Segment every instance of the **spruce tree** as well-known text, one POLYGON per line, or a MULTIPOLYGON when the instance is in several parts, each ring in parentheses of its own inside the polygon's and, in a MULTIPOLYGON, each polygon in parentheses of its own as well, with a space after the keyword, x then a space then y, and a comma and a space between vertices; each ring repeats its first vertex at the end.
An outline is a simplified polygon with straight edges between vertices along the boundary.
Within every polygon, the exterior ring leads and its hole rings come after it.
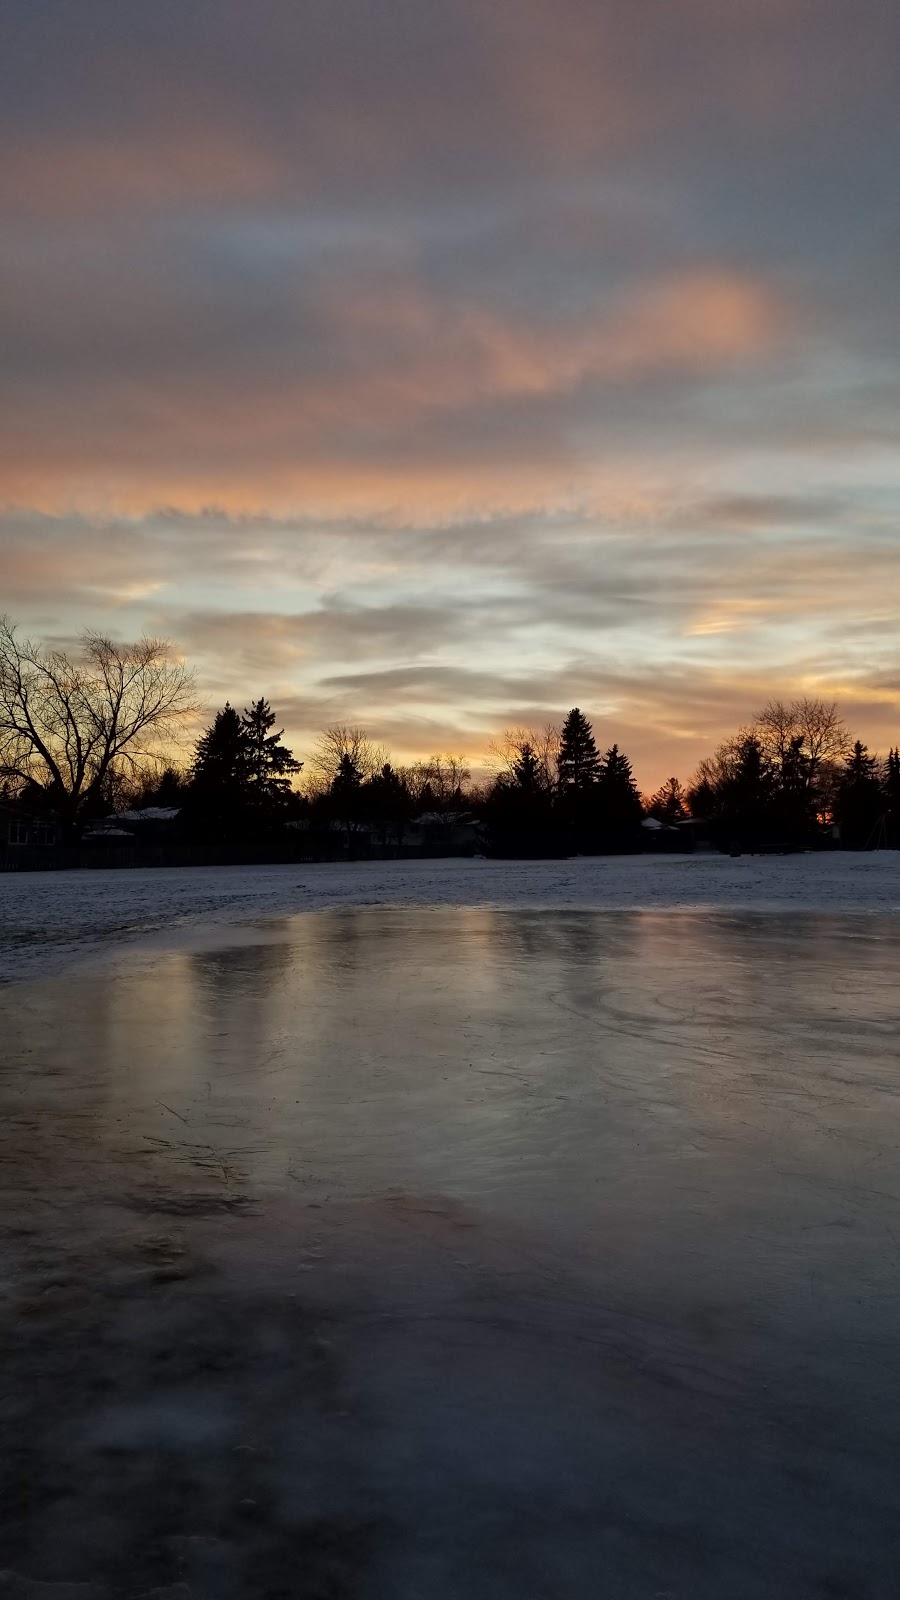
POLYGON ((292 752, 282 743, 283 729, 276 733, 271 732, 276 719, 267 701, 262 698, 245 710, 241 722, 246 748, 247 780, 251 797, 257 805, 281 801, 290 793, 291 775, 301 771, 302 764, 294 759, 292 752))
POLYGON ((543 790, 541 765, 530 742, 525 741, 512 767, 512 779, 516 788, 528 795, 537 795, 543 790))
POLYGON ((581 790, 588 788, 598 780, 601 764, 590 722, 577 707, 566 716, 562 730, 558 758, 559 787, 563 790, 570 788, 581 790))
POLYGON ((900 847, 900 749, 892 748, 888 754, 882 776, 882 793, 884 798, 886 819, 887 842, 895 848, 900 847))
POLYGON ((240 716, 230 704, 226 704, 197 743, 184 813, 191 835, 204 841, 219 839, 230 842, 244 831, 247 812, 249 767, 247 743, 240 716))
POLYGON ((657 790, 648 803, 648 815, 669 826, 685 819, 688 815, 687 797, 680 781, 675 777, 671 777, 657 790))
POLYGON ((729 767, 719 786, 720 817, 734 842, 751 842, 764 838, 777 828, 777 820, 773 814, 778 794, 778 771, 773 761, 767 756, 757 735, 751 732, 740 738, 732 754, 729 767))
POLYGON ((213 723, 197 742, 192 770, 194 787, 207 793, 236 795, 245 791, 249 776, 249 755, 246 734, 240 716, 229 702, 217 715, 213 723))
POLYGON ((412 799, 404 779, 389 763, 385 763, 380 771, 366 781, 361 798, 362 808, 367 818, 378 825, 381 833, 382 846, 386 849, 388 834, 393 831, 398 848, 402 842, 404 827, 411 817, 413 808, 412 799))
POLYGON ((599 777, 601 814, 605 825, 616 832, 636 827, 642 819, 644 809, 629 760, 615 743, 605 754, 599 777))
POLYGON ((834 816, 840 827, 842 843, 857 849, 873 843, 879 823, 885 816, 885 799, 878 771, 877 758, 870 755, 866 746, 858 739, 846 761, 838 784, 834 816))
POLYGON ((352 852, 354 825, 360 820, 363 772, 350 753, 345 752, 341 757, 329 793, 329 807, 333 816, 345 829, 348 854, 352 852))

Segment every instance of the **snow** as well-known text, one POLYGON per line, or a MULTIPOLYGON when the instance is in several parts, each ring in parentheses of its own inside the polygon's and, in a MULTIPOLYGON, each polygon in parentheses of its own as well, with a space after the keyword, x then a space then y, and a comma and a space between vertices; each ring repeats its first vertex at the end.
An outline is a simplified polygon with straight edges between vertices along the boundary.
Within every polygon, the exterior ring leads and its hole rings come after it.
POLYGON ((181 932, 335 907, 369 906, 482 906, 500 908, 582 907, 603 910, 644 909, 669 912, 694 909, 816 913, 835 912, 898 914, 900 910, 900 852, 843 853, 781 857, 687 855, 588 858, 565 861, 528 862, 449 859, 352 863, 0 874, 0 982, 57 971, 71 961, 149 933, 178 937, 181 932))
POLYGON ((116 820, 130 822, 167 822, 175 820, 180 814, 180 807, 149 806, 142 808, 125 810, 116 814, 116 820))

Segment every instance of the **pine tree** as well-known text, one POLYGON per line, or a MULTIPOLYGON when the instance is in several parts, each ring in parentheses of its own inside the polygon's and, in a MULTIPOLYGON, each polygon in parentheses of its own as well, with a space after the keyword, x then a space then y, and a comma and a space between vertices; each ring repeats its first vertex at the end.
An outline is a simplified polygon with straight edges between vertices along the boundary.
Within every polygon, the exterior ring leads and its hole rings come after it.
POLYGON ((413 809, 412 797, 403 778, 389 763, 385 763, 380 772, 376 773, 365 783, 362 804, 366 816, 380 828, 382 844, 386 848, 389 831, 393 831, 398 847, 402 842, 404 827, 411 817, 413 809))
POLYGON ((567 716, 563 724, 557 764, 559 777, 559 785, 562 790, 569 788, 580 790, 588 788, 598 780, 601 764, 595 741, 591 724, 578 708, 574 708, 567 716))
POLYGON ((525 740, 509 769, 496 780, 486 800, 483 815, 487 825, 490 852, 499 856, 531 858, 559 854, 560 834, 553 815, 553 799, 547 783, 545 766, 530 741, 525 740))
POLYGON ((870 755, 866 746, 858 739, 846 761, 838 783, 835 807, 835 818, 841 828, 841 842, 849 846, 859 848, 872 843, 880 822, 885 815, 885 798, 878 772, 877 758, 870 755))
POLYGON ((751 842, 764 837, 773 831, 773 808, 778 789, 778 773, 774 762, 767 756, 757 735, 751 732, 740 739, 734 750, 729 769, 721 782, 719 794, 720 817, 734 839, 751 842))
POLYGON ((631 764, 615 743, 606 753, 602 765, 599 778, 601 815, 606 826, 616 832, 635 827, 642 819, 643 809, 639 792, 635 782, 631 764))
POLYGON ((541 764, 530 742, 525 741, 512 767, 512 782, 524 795, 535 795, 541 793, 543 788, 541 764))
POLYGON ((246 735, 240 716, 229 703, 216 716, 213 723, 197 742, 193 766, 193 787, 208 793, 227 793, 235 795, 244 792, 249 776, 249 755, 246 735))
POLYGON ((191 835, 205 840, 217 838, 230 841, 242 831, 246 820, 249 768, 247 742, 240 716, 230 704, 226 704, 197 743, 189 788, 183 813, 191 835))
POLYGON ((884 799, 886 816, 887 842, 895 848, 900 847, 900 749, 892 748, 888 754, 882 776, 882 792, 884 799))
POLYGON ((688 816, 687 797, 680 781, 675 777, 670 777, 656 792, 651 798, 647 807, 648 815, 670 827, 688 816))
POLYGON ((262 698, 245 710, 241 722, 246 748, 247 780, 252 798, 257 805, 281 801, 291 791, 291 775, 301 771, 302 764, 294 759, 292 752, 282 743, 283 729, 276 733, 271 732, 276 719, 267 701, 262 698))
POLYGON ((329 793, 329 807, 334 817, 345 828, 348 853, 352 851, 354 825, 360 820, 363 772, 350 753, 345 752, 341 757, 329 793))

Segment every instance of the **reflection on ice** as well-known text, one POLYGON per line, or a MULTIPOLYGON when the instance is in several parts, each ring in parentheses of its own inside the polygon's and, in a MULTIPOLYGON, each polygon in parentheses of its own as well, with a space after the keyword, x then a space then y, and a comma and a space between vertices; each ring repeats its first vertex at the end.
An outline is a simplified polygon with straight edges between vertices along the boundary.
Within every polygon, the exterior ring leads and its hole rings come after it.
POLYGON ((891 920, 456 910, 347 910, 285 920, 182 950, 128 951, 117 964, 3 994, 3 1207, 13 1401, 0 1477, 11 1504, 8 1564, 36 1579, 102 1582, 113 1595, 185 1580, 194 1595, 583 1596, 888 1596, 900 1551, 893 1463, 900 1435, 897 924, 891 920))

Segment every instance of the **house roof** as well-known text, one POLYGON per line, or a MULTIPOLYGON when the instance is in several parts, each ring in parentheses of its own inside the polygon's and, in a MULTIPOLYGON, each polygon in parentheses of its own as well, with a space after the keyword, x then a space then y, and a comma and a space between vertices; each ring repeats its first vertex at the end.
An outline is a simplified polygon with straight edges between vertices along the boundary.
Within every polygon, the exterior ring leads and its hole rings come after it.
POLYGON ((116 814, 115 821, 129 823, 154 822, 168 822, 176 819, 180 813, 181 807, 149 806, 142 808, 132 808, 116 814))

